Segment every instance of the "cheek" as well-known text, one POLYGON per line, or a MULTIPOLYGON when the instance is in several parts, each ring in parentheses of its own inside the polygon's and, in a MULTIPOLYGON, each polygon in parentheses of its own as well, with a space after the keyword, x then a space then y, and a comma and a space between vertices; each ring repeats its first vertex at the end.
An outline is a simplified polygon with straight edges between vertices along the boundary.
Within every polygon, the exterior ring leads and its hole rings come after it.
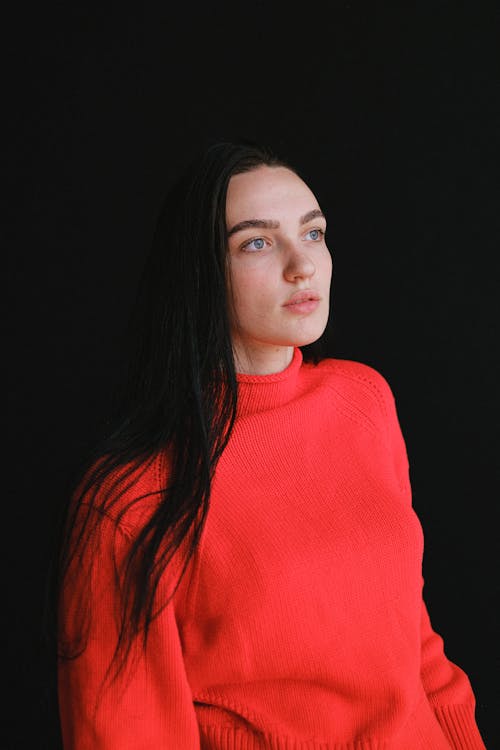
POLYGON ((234 305, 236 309, 240 308, 246 304, 246 301, 249 296, 252 285, 251 280, 247 274, 243 273, 233 273, 231 277, 231 286, 234 305))
POLYGON ((255 309, 268 300, 275 296, 276 292, 270 283, 270 274, 263 270, 248 269, 240 269, 232 274, 231 282, 235 307, 245 309, 249 311, 253 308, 255 309))
POLYGON ((256 309, 258 309, 260 296, 259 285, 254 275, 246 269, 239 269, 231 274, 231 316, 234 322, 243 327, 249 324, 251 318, 255 316, 256 309))
POLYGON ((332 276, 333 264, 332 257, 327 250, 323 259, 321 271, 322 276, 329 284, 332 276))

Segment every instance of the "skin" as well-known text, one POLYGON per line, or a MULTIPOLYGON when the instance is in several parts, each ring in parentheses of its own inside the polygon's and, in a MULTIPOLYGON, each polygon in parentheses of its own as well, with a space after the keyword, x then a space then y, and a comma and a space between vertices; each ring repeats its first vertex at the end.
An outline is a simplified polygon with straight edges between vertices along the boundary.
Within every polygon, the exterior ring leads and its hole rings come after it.
POLYGON ((232 340, 237 372, 263 375, 282 371, 291 363, 294 347, 311 343, 321 336, 326 326, 329 314, 329 299, 332 270, 332 259, 325 240, 326 222, 315 195, 301 178, 287 168, 262 166, 252 171, 233 176, 229 183, 226 204, 226 219, 228 234, 228 272, 231 304, 232 340), (311 291, 320 297, 315 309, 306 311, 286 304, 297 291, 311 291))

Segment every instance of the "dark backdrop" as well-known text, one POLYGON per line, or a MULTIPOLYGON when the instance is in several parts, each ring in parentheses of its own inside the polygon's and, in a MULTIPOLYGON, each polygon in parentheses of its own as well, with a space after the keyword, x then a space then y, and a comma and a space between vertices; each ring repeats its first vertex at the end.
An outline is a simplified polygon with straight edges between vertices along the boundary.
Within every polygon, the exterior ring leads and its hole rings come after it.
POLYGON ((8 419, 3 531, 6 650, 10 669, 6 683, 12 705, 1 728, 3 750, 59 747, 53 664, 40 639, 43 590, 58 506, 65 501, 69 474, 97 430, 121 366, 120 341, 162 194, 200 144, 213 137, 247 136, 268 141, 304 171, 329 220, 329 242, 334 258, 330 355, 361 360, 379 368, 393 387, 409 454, 415 507, 424 527, 426 595, 435 629, 444 636, 447 654, 468 672, 477 697, 477 718, 489 750, 498 747, 498 641, 495 508, 498 502, 497 473, 498 378, 495 311, 498 195, 495 191, 497 112, 495 14, 482 3, 359 3, 354 1, 317 4, 227 3, 144 6, 128 12, 118 5, 48 4, 14 10, 5 30, 4 142, 8 212, 4 222, 6 370, 8 419))

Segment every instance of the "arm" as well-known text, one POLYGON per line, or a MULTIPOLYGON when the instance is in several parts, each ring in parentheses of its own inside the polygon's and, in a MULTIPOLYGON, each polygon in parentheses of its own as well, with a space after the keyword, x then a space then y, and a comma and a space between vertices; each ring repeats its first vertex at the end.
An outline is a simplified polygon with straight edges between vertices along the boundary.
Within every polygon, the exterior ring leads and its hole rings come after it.
MULTIPOLYGON (((444 652, 443 640, 432 628, 425 602, 422 600, 421 631, 421 680, 428 699, 453 750, 486 750, 475 721, 475 697, 467 675, 456 665, 448 660, 444 652)), ((412 503, 412 494, 409 475, 409 465, 405 442, 400 426, 394 396, 390 387, 386 380, 375 373, 375 382, 383 402, 394 468, 402 495, 406 502, 412 503)))
POLYGON ((475 720, 475 698, 467 675, 456 665, 446 657, 442 638, 433 630, 425 603, 423 601, 422 606, 421 635, 421 677, 423 686, 429 701, 446 736, 454 750, 486 750, 475 720))
POLYGON ((90 577, 80 562, 69 578, 60 604, 61 632, 70 637, 74 634, 83 590, 90 591, 89 601, 91 608, 86 648, 74 659, 60 662, 58 670, 59 703, 64 750, 148 750, 162 747, 180 750, 196 750, 199 746, 198 727, 190 689, 184 667, 181 646, 173 603, 169 604, 152 624, 146 650, 142 650, 140 639, 133 654, 138 658, 114 680, 104 684, 107 669, 113 655, 117 637, 116 614, 119 604, 114 577, 114 562, 123 558, 130 540, 122 530, 117 530, 115 522, 103 516, 99 524, 99 543, 96 563, 91 567, 90 577))

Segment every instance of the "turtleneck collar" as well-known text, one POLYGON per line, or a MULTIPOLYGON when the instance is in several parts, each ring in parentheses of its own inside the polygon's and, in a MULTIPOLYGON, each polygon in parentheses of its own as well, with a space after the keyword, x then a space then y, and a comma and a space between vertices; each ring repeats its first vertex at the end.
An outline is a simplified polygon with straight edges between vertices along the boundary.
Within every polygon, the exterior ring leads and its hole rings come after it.
POLYGON ((238 407, 237 412, 238 416, 244 416, 284 405, 294 398, 296 392, 299 372, 303 359, 302 350, 295 346, 291 363, 282 371, 275 373, 263 375, 254 375, 237 373, 238 389, 238 407))

